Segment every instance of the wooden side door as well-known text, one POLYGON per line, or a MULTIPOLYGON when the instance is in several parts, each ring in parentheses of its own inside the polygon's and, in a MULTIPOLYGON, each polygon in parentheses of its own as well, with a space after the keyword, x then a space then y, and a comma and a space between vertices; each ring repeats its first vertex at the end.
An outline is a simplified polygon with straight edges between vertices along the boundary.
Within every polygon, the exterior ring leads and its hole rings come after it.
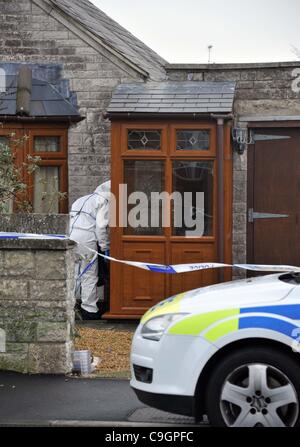
POLYGON ((248 241, 247 252, 248 262, 260 264, 286 264, 298 266, 300 265, 300 172, 300 129, 295 127, 269 128, 254 128, 255 135, 259 140, 249 149, 248 160, 248 241))

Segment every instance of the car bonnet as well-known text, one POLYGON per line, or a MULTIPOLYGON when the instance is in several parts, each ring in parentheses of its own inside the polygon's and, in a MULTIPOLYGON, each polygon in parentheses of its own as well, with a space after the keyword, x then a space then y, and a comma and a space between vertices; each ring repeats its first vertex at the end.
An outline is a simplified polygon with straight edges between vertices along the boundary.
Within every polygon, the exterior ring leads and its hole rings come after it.
POLYGON ((143 324, 152 318, 167 314, 178 313, 197 314, 229 309, 233 309, 251 306, 257 306, 275 303, 285 298, 296 285, 279 280, 281 274, 276 274, 224 283, 197 289, 179 294, 163 301, 150 309, 142 318, 141 323, 143 324))

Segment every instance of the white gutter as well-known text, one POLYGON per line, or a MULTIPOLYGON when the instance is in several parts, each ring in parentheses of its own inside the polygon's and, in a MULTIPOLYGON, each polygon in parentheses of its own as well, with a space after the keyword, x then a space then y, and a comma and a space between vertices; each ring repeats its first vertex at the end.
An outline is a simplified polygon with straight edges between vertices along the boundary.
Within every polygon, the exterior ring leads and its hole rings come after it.
POLYGON ((284 121, 300 121, 300 115, 269 115, 265 116, 261 115, 255 116, 251 115, 253 116, 242 116, 238 117, 238 121, 241 122, 274 122, 279 121, 277 122, 284 121))

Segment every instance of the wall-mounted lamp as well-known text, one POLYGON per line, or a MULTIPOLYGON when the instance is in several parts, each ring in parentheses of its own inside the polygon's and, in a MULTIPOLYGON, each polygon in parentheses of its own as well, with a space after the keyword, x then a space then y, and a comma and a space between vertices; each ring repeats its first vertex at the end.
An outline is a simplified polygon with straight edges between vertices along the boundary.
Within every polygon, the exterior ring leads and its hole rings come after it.
POLYGON ((235 126, 232 130, 233 150, 237 152, 237 153, 241 155, 244 153, 248 146, 255 143, 254 138, 252 131, 248 131, 248 128, 236 127, 235 126))

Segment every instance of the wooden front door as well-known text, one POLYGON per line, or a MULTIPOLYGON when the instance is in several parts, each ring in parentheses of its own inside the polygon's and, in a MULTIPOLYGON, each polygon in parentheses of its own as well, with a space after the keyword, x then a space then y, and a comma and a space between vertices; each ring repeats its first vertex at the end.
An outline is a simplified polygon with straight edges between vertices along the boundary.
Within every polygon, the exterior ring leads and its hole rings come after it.
MULTIPOLYGON (((117 226, 111 229, 111 252, 114 257, 127 260, 164 264, 177 264, 216 261, 217 257, 217 139, 215 122, 171 122, 112 122, 112 191, 117 199, 117 209, 122 211, 116 217, 117 226), (124 210, 131 194, 139 191, 149 198, 152 193, 191 193, 192 203, 183 203, 168 207, 159 206, 154 214, 157 219, 153 226, 150 207, 142 207, 139 218, 152 223, 147 227, 134 227, 130 225, 124 225, 124 210), (193 219, 197 214, 200 224, 197 228, 189 228, 184 219, 184 212, 193 219), (127 189, 125 193, 120 191, 120 184, 125 184, 127 189), (200 202, 196 201, 196 192, 201 192, 200 202), (176 207, 176 222, 174 216, 174 206, 176 207), (171 224, 165 225, 169 217, 171 224), (181 216, 182 224, 177 224, 181 216)), ((213 270, 177 275, 165 275, 118 264, 111 264, 110 312, 104 316, 110 318, 138 318, 150 307, 169 296, 206 285, 212 284, 218 281, 218 273, 213 270)), ((225 163, 227 171, 224 199, 227 205, 225 218, 226 248, 227 263, 231 261, 231 175, 230 130, 226 127, 225 143, 225 163)), ((125 213, 125 220, 128 220, 135 207, 132 202, 125 213)))
POLYGON ((259 140, 249 149, 248 158, 248 170, 249 174, 248 183, 248 262, 259 264, 285 264, 300 266, 300 128, 267 128, 253 129, 259 140))

